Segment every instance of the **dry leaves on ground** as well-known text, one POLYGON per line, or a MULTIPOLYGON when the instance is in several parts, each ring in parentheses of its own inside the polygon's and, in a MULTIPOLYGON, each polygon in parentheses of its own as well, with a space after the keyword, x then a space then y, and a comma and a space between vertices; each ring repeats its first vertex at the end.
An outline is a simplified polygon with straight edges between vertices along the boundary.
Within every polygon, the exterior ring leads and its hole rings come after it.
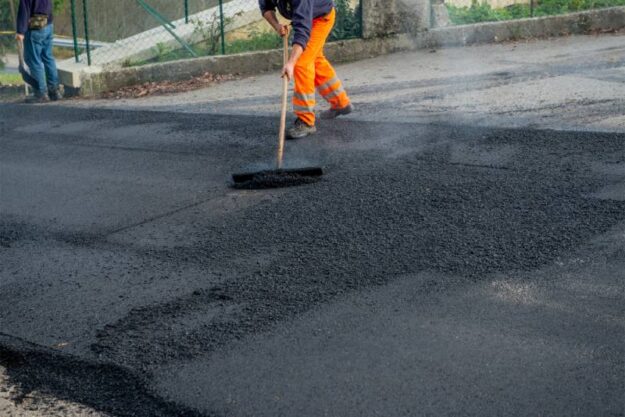
POLYGON ((116 99, 137 98, 154 95, 163 95, 190 91, 206 87, 212 84, 233 79, 233 75, 216 75, 207 72, 201 76, 182 81, 170 81, 150 82, 139 85, 124 87, 116 90, 103 93, 102 97, 108 99, 116 99))

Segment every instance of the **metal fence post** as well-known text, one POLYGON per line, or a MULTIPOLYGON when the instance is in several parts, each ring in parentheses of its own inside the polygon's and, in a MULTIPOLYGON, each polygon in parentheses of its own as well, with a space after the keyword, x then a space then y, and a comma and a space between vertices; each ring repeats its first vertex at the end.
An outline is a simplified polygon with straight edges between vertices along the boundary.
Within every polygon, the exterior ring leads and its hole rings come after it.
POLYGON ((75 59, 76 63, 80 62, 79 61, 79 54, 77 34, 76 15, 76 2, 75 0, 71 0, 71 21, 72 27, 73 43, 75 59))
POLYGON ((219 0, 220 21, 221 44, 221 49, 222 55, 225 55, 225 34, 224 21, 223 4, 223 0, 219 0))
POLYGON ((534 17, 534 0, 530 0, 530 17, 534 17))
POLYGON ((83 14, 84 20, 85 40, 87 55, 87 61, 89 66, 91 66, 92 62, 91 61, 91 54, 89 38, 88 14, 88 9, 87 0, 83 0, 83 14))
POLYGON ((168 31, 173 38, 190 53, 192 57, 197 57, 197 55, 190 45, 175 33, 173 29, 177 28, 175 25, 164 17, 158 12, 150 6, 143 0, 136 0, 137 3, 143 8, 162 25, 164 29, 168 31))
POLYGON ((189 13, 188 4, 188 0, 184 0, 185 19, 185 23, 189 24, 189 13))
MULTIPOLYGON (((364 38, 364 32, 363 28, 364 26, 364 22, 363 15, 364 17, 363 5, 363 1, 359 0, 358 4, 359 12, 360 12, 359 21, 360 28, 359 32, 359 36, 360 38, 364 38)), ((431 4, 430 6, 430 13, 431 11, 431 4)))

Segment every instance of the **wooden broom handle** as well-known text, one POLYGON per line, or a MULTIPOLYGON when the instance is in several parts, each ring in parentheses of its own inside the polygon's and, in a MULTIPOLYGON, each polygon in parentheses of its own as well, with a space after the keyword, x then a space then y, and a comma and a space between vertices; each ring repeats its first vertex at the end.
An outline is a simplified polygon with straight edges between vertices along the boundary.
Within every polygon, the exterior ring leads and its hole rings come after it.
MULTIPOLYGON (((23 68, 25 67, 24 52, 24 47, 23 40, 21 39, 17 39, 18 58, 20 67, 23 68)), ((29 94, 29 85, 25 81, 24 86, 24 92, 27 97, 29 94)), ((20 71, 22 70, 21 68, 20 71)))
POLYGON ((19 60, 19 64, 23 67, 25 66, 24 57, 24 50, 23 41, 20 39, 18 39, 17 42, 18 56, 19 60))
MULTIPOLYGON (((279 138, 277 161, 277 168, 281 170, 283 163, 283 159, 285 139, 287 103, 288 90, 289 80, 287 76, 283 76, 282 91, 282 102, 280 123, 279 138)), ((288 30, 287 33, 283 38, 283 66, 286 66, 288 59, 288 30)))

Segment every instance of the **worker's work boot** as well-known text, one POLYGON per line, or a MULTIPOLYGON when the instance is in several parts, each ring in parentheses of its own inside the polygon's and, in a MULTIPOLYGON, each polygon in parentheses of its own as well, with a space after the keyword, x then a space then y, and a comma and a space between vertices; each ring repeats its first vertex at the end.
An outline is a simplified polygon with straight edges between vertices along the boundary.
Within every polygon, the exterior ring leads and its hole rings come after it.
POLYGON ((63 92, 60 86, 55 88, 51 88, 48 90, 48 94, 51 101, 55 101, 62 100, 64 96, 63 97, 63 92))
POLYGON ((319 116, 322 119, 333 119, 339 116, 344 115, 350 114, 353 110, 353 107, 351 103, 346 106, 342 108, 334 109, 332 108, 321 112, 319 116))
POLYGON ((50 98, 47 94, 39 95, 41 94, 37 94, 28 97, 25 99, 25 103, 32 104, 37 104, 46 103, 50 102, 50 98))
POLYGON ((317 128, 313 125, 311 126, 302 121, 301 119, 297 118, 293 126, 287 130, 287 139, 297 139, 302 138, 315 133, 317 128))

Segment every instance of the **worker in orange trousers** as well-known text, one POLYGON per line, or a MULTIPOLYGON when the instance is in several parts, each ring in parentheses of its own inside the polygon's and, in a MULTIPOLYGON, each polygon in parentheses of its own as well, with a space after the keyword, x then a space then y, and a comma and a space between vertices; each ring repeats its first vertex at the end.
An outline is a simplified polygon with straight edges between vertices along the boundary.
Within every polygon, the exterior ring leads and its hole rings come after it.
POLYGON ((322 119, 332 119, 352 112, 353 108, 345 90, 334 69, 324 55, 323 49, 335 22, 336 12, 332 0, 259 0, 262 15, 281 36, 288 36, 288 27, 279 22, 276 15, 276 8, 284 18, 291 20, 294 32, 292 53, 282 71, 282 75, 295 82, 293 98, 294 112, 297 118, 294 124, 287 132, 287 138, 294 139, 305 137, 316 132, 315 122, 316 118, 314 110, 315 102, 315 90, 330 103, 330 109, 320 113, 322 119))

